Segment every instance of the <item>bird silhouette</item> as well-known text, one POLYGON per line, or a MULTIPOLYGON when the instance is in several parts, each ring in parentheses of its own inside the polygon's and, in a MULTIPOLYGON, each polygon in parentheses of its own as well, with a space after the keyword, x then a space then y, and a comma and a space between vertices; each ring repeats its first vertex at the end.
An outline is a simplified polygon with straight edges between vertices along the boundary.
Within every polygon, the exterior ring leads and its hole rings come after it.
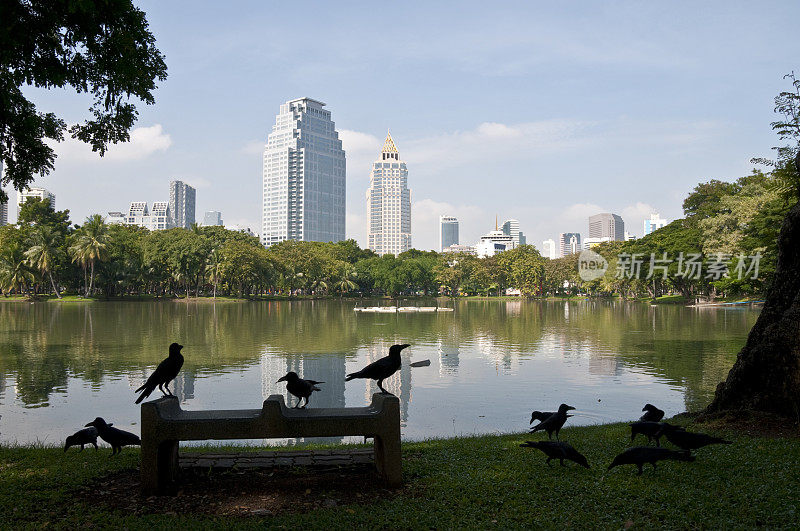
POLYGON ((80 451, 83 451, 86 444, 92 444, 97 452, 98 448, 97 441, 98 431, 93 425, 80 430, 66 438, 64 449, 65 453, 69 447, 80 445, 80 451))
POLYGON ((649 403, 644 406, 642 410, 646 413, 640 417, 639 421, 659 422, 664 416, 666 412, 649 403))
POLYGON ((569 416, 566 412, 569 410, 574 410, 574 407, 562 403, 559 407, 558 411, 541 422, 535 427, 531 428, 530 433, 534 433, 543 430, 548 433, 548 438, 552 440, 552 434, 554 431, 558 441, 558 439, 560 430, 569 416))
POLYGON ((642 468, 644 463, 650 463, 655 471, 657 461, 664 460, 694 461, 695 457, 691 455, 688 451, 675 451, 660 447, 644 446, 646 447, 633 447, 627 449, 615 457, 611 464, 608 466, 608 470, 620 465, 629 464, 637 465, 638 471, 638 475, 642 475, 642 468))
POLYGON ((167 386, 178 374, 184 362, 184 358, 180 352, 183 346, 177 343, 172 343, 169 348, 169 356, 161 362, 143 385, 134 391, 138 394, 141 390, 141 394, 134 403, 138 404, 148 397, 157 386, 165 395, 174 396, 167 386), (166 392, 163 391, 166 387, 166 392))
POLYGON ((549 417, 556 413, 552 412, 533 411, 530 418, 529 425, 533 423, 535 420, 541 422, 545 420, 549 417))
POLYGON ((524 447, 529 447, 538 449, 545 453, 547 457, 546 462, 549 466, 551 459, 558 459, 563 467, 565 459, 572 461, 588 469, 590 467, 585 457, 576 450, 568 442, 552 441, 527 441, 519 446, 524 447))
POLYGON ((383 380, 394 374, 401 367, 401 359, 400 354, 402 350, 410 346, 409 344, 397 344, 390 347, 388 356, 381 358, 365 367, 361 370, 347 375, 345 381, 349 381, 353 379, 360 378, 377 380, 377 384, 380 389, 382 394, 391 394, 382 387, 383 380))
POLYGON ((661 431, 671 443, 684 450, 695 450, 711 444, 732 444, 732 442, 716 437, 701 433, 691 432, 686 431, 681 427, 665 424, 661 431))
POLYGON ((642 421, 638 421, 636 422, 630 423, 631 431, 631 442, 635 440, 636 435, 641 434, 645 435, 648 439, 648 444, 654 440, 656 441, 656 446, 660 446, 660 439, 663 434, 665 427, 672 427, 669 424, 660 422, 642 421))
POLYGON ((297 373, 291 371, 279 379, 276 383, 286 381, 289 393, 298 398, 298 401, 294 408, 298 408, 301 402, 305 399, 305 405, 301 407, 304 408, 308 405, 309 398, 314 391, 320 391, 320 389, 315 386, 326 382, 304 379, 300 378, 297 373))
POLYGON ((86 424, 86 427, 93 426, 97 431, 101 439, 112 446, 112 456, 120 452, 123 446, 134 445, 142 445, 139 436, 129 432, 115 428, 101 417, 97 417, 94 421, 86 424))

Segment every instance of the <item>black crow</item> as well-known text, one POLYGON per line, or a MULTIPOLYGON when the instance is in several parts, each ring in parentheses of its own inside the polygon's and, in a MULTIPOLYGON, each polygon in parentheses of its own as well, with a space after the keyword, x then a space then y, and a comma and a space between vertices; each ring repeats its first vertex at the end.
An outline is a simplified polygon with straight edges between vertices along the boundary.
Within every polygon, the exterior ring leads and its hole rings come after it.
POLYGON ((541 430, 547 431, 549 439, 552 439, 552 434, 554 431, 558 440, 559 432, 569 416, 566 412, 569 410, 573 410, 576 408, 562 403, 559 407, 558 411, 547 418, 536 426, 531 428, 530 432, 534 433, 541 430))
POLYGON ((666 424, 664 428, 662 428, 662 432, 671 443, 684 450, 695 450, 711 444, 732 444, 732 442, 716 437, 701 433, 686 432, 683 428, 666 424))
POLYGON ((287 381, 287 389, 289 393, 298 398, 298 401, 294 408, 298 408, 301 402, 305 399, 304 409, 308 404, 309 398, 314 391, 320 391, 320 389, 315 386, 318 384, 326 383, 321 381, 308 380, 300 378, 295 372, 288 372, 287 374, 279 379, 277 383, 283 381, 287 381))
POLYGON ((409 344, 398 344, 390 347, 388 356, 382 358, 370 364, 361 370, 347 375, 345 381, 349 381, 358 378, 365 378, 377 380, 377 384, 383 394, 391 394, 382 387, 383 380, 394 374, 401 367, 401 359, 400 354, 402 350, 410 346, 409 344))
POLYGON ((641 434, 645 435, 648 439, 648 444, 654 440, 656 441, 656 446, 660 446, 660 439, 663 434, 664 427, 670 425, 666 423, 646 421, 639 421, 630 423, 631 431, 631 442, 635 440, 636 435, 641 434))
POLYGON ((644 447, 635 447, 629 448, 617 455, 609 466, 608 470, 620 465, 631 464, 638 466, 638 474, 641 475, 643 464, 650 463, 655 470, 657 461, 664 460, 694 461, 695 459, 688 451, 675 451, 660 447, 655 447, 648 446, 644 447))
POLYGON ((138 404, 150 395, 157 386, 165 395, 174 396, 168 387, 169 382, 173 380, 179 372, 184 362, 184 359, 180 352, 183 346, 176 343, 172 343, 169 348, 169 356, 159 364, 156 369, 142 386, 134 392, 142 392, 134 403, 138 404), (163 385, 166 389, 166 394, 162 387, 163 385))
POLYGON ((120 452, 123 446, 134 445, 142 445, 139 436, 129 432, 112 427, 112 425, 105 422, 104 418, 98 417, 93 421, 86 424, 87 427, 92 426, 96 428, 100 438, 112 446, 112 456, 120 452))
POLYGON ((80 445, 81 447, 80 451, 84 451, 84 445, 88 444, 92 444, 97 451, 98 447, 97 443, 98 431, 95 427, 91 426, 80 430, 66 438, 64 449, 65 453, 69 447, 80 445))
POLYGON ((640 417, 640 421, 655 422, 659 422, 665 415, 664 411, 659 409, 653 405, 648 403, 644 407, 642 410, 646 413, 640 417))
POLYGON ((533 441, 527 441, 519 446, 524 447, 528 447, 537 448, 547 455, 546 463, 549 465, 552 459, 558 459, 563 467, 565 459, 572 461, 588 469, 590 467, 585 457, 572 447, 569 443, 557 441, 541 441, 537 442, 533 441))
POLYGON ((550 412, 532 411, 531 418, 528 424, 532 424, 535 420, 541 422, 545 420, 549 417, 556 413, 554 412, 550 412))

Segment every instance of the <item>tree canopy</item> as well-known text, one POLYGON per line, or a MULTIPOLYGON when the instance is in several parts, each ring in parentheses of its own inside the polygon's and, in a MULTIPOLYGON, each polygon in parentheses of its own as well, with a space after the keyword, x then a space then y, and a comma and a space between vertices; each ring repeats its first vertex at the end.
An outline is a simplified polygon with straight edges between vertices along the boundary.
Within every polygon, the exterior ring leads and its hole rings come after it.
MULTIPOLYGON (((0 157, 5 169, 1 185, 10 183, 20 192, 38 175, 45 175, 54 169, 55 152, 44 140, 62 141, 68 125, 53 112, 40 112, 24 93, 24 88, 71 88, 79 93, 90 93, 93 100, 89 110, 91 117, 68 128, 71 136, 88 144, 102 156, 110 144, 127 141, 138 114, 134 100, 153 105, 156 80, 165 81, 167 69, 163 56, 156 47, 144 13, 133 5, 132 0, 4 0, 0 6, 0 157)), ((7 195, 0 189, 0 201, 7 201, 7 195)))

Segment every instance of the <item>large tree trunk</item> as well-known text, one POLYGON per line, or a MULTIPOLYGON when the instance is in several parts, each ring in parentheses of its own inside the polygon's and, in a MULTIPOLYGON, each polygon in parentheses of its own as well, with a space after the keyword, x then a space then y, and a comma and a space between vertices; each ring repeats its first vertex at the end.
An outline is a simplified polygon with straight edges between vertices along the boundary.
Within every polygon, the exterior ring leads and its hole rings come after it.
POLYGON ((719 384, 713 401, 707 408, 706 413, 728 410, 747 409, 771 412, 796 419, 800 418, 800 201, 789 212, 783 222, 778 241, 778 257, 773 280, 768 290, 764 306, 725 382, 719 384))

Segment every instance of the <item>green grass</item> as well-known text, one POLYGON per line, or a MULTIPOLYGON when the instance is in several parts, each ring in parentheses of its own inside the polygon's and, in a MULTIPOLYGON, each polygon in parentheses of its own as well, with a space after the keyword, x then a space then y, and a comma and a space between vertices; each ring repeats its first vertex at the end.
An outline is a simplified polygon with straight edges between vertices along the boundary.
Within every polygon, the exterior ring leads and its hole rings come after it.
POLYGON ((683 304, 687 303, 687 299, 681 295, 664 295, 650 301, 655 304, 683 304))
POLYGON ((403 444, 405 486, 397 496, 368 504, 354 504, 314 510, 304 514, 231 518, 184 515, 129 515, 71 499, 71 491, 111 472, 138 467, 138 451, 129 449, 111 460, 108 449, 65 454, 58 448, 4 447, 0 449, 0 523, 3 528, 41 527, 47 524, 62 527, 98 526, 135 529, 154 528, 193 528, 215 525, 227 527, 358 528, 626 528, 750 528, 758 526, 789 528, 799 527, 800 441, 796 438, 764 438, 722 432, 735 443, 699 449, 695 463, 663 462, 655 472, 648 464, 642 477, 632 465, 605 470, 614 455, 629 445, 626 423, 563 429, 561 435, 586 455, 592 467, 590 471, 571 463, 565 467, 545 465, 542 453, 517 446, 530 436, 519 434, 415 442, 403 444))

